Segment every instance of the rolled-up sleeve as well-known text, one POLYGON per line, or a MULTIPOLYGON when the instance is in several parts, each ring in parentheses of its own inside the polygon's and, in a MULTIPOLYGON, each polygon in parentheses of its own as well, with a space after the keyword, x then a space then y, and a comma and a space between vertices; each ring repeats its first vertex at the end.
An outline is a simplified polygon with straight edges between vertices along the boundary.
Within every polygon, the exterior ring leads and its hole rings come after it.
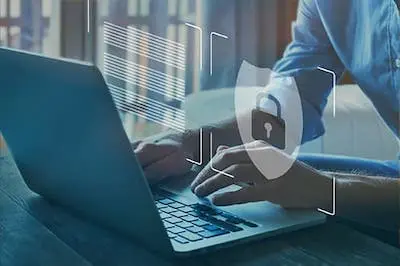
MULTIPOLYGON (((333 85, 332 79, 334 75, 318 70, 319 66, 334 72, 338 78, 344 73, 344 67, 334 50, 330 41, 319 14, 315 0, 301 0, 299 4, 297 19, 294 23, 292 29, 292 43, 287 47, 282 59, 278 61, 274 67, 274 72, 284 76, 290 76, 294 78, 302 101, 303 117, 303 134, 302 141, 303 143, 314 139, 324 134, 325 131, 322 120, 322 114, 327 102, 327 99, 332 89, 333 85)), ((285 90, 272 81, 273 90, 285 90)), ((283 93, 276 91, 279 94, 283 93)))

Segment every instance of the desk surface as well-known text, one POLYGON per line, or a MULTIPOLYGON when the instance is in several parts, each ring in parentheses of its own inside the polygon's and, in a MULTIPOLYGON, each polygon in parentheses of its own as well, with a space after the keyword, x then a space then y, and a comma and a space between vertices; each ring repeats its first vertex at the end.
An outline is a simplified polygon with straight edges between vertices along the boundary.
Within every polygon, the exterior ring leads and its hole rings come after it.
POLYGON ((0 265, 4 266, 35 265, 168 265, 219 265, 223 263, 227 265, 399 265, 400 257, 400 250, 385 244, 345 226, 332 222, 316 227, 220 251, 204 256, 182 260, 168 260, 153 254, 131 240, 73 215, 61 207, 51 204, 32 192, 27 188, 13 162, 10 158, 0 158, 0 265))

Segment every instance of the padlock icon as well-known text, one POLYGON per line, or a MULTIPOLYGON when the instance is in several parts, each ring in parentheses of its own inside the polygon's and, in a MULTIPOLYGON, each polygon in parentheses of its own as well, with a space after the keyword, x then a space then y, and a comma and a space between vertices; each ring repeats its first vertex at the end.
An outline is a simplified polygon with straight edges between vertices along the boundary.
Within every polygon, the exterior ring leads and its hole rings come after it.
POLYGON ((266 93, 258 93, 256 100, 256 108, 252 112, 252 135, 253 139, 258 140, 262 140, 279 149, 284 150, 286 146, 286 127, 285 122, 282 118, 282 112, 280 102, 273 95, 266 93), (277 112, 276 116, 269 113, 262 109, 261 102, 264 98, 269 100, 273 102, 276 106, 277 112))

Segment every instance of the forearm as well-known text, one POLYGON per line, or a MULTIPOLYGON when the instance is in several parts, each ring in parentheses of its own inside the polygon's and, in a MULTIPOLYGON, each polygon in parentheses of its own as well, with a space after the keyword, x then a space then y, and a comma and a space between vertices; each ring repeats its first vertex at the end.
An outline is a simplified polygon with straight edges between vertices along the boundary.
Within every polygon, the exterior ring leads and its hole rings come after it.
MULTIPOLYGON (((336 205, 336 215, 341 217, 368 225, 392 231, 399 230, 400 226, 400 205, 399 199, 400 184, 398 179, 355 175, 347 174, 333 174, 336 181, 335 201, 336 205)), ((325 207, 331 210, 333 202, 332 203, 333 196, 329 202, 328 198, 325 203, 325 207)), ((326 194, 332 197, 332 189, 326 194)))

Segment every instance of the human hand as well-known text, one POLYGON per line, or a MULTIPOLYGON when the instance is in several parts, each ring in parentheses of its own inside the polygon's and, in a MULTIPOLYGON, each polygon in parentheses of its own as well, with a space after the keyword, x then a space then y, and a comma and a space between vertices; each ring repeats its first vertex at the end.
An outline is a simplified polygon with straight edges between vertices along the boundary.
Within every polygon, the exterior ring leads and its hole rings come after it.
POLYGON ((232 178, 221 173, 217 173, 211 169, 210 163, 201 171, 191 185, 192 190, 198 197, 205 197, 223 188, 234 184, 241 185, 242 188, 233 192, 220 193, 213 195, 212 202, 216 205, 229 205, 260 201, 268 201, 280 205, 285 208, 317 208, 329 205, 331 201, 332 189, 332 180, 327 176, 298 161, 296 161, 287 173, 277 179, 269 180, 263 176, 253 164, 248 155, 248 151, 264 153, 269 153, 268 156, 273 156, 280 160, 289 160, 289 156, 274 148, 266 145, 262 142, 257 141, 252 143, 240 146, 230 148, 224 147, 219 147, 216 155, 213 159, 213 167, 233 176, 232 178))
POLYGON ((181 134, 170 133, 162 137, 154 138, 156 137, 150 137, 133 143, 132 146, 139 162, 142 166, 146 177, 150 183, 155 183, 167 177, 183 175, 190 171, 192 165, 185 158, 192 158, 189 153, 185 151, 183 141, 184 136, 181 134))

